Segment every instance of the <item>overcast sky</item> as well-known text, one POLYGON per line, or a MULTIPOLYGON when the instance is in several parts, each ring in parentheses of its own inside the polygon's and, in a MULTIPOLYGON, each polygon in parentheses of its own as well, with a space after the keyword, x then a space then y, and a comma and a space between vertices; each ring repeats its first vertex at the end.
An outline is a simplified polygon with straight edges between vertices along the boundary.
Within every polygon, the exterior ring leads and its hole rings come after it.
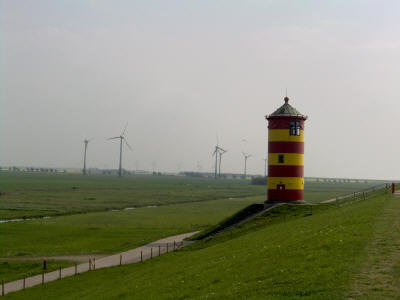
POLYGON ((248 162, 248 173, 263 173, 267 144, 267 125, 264 117, 282 105, 286 87, 292 105, 310 118, 306 121, 305 176, 400 179, 400 1, 322 1, 212 0, 192 1, 52 0, 0 0, 0 91, 1 103, 0 120, 1 130, 0 165, 63 167, 81 167, 83 162, 83 138, 94 138, 88 149, 88 167, 118 168, 119 141, 104 141, 109 137, 119 135, 128 121, 126 136, 134 151, 124 150, 123 164, 126 169, 211 171, 213 164, 212 154, 218 134, 221 147, 228 149, 223 159, 222 170, 228 172, 243 172, 242 150, 253 155, 248 162))

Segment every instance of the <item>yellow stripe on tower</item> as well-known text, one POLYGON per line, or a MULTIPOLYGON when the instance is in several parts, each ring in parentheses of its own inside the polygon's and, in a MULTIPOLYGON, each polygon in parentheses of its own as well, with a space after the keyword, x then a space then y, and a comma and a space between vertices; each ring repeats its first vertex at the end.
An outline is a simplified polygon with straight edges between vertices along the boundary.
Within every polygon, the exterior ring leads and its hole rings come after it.
POLYGON ((268 165, 284 165, 299 166, 303 166, 304 164, 304 154, 290 153, 269 153, 268 156, 268 165), (279 155, 283 155, 283 163, 279 163, 279 155))
POLYGON ((277 189, 277 185, 280 184, 285 184, 285 189, 288 190, 303 190, 304 188, 304 178, 300 177, 268 177, 268 189, 277 189))
POLYGON ((304 130, 300 130, 300 136, 291 136, 290 133, 289 129, 271 129, 267 132, 269 132, 269 142, 277 142, 281 141, 292 142, 304 142, 304 130))

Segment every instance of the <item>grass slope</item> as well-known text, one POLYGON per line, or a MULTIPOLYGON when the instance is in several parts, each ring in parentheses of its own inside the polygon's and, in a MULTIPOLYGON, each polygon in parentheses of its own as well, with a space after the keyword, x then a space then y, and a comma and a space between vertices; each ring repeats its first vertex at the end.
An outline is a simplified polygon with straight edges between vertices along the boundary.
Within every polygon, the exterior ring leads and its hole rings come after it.
MULTIPOLYGON (((367 255, 365 249, 374 235, 375 224, 379 223, 387 206, 394 201, 393 196, 387 195, 373 198, 350 205, 345 205, 339 208, 325 206, 323 211, 305 217, 295 214, 284 222, 282 218, 265 216, 265 222, 257 218, 258 225, 248 224, 237 230, 231 240, 228 234, 208 242, 195 244, 185 250, 163 256, 143 263, 106 269, 88 273, 8 295, 9 299, 88 299, 271 299, 343 299, 349 290, 352 278, 358 273, 367 255), (245 229, 252 226, 252 230, 245 229)), ((399 217, 397 212, 393 217, 399 217)))
POLYGON ((232 215, 224 219, 217 224, 199 232, 187 239, 193 241, 203 239, 207 237, 224 229, 226 229, 230 226, 236 224, 241 221, 252 215, 262 211, 264 208, 264 204, 262 203, 255 204, 253 203, 232 215))

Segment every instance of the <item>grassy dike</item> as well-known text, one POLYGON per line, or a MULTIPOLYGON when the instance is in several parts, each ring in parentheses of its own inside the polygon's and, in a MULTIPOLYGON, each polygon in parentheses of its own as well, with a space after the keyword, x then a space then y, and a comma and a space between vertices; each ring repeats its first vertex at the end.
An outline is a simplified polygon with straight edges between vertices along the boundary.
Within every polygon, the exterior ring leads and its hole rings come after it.
POLYGON ((354 277, 348 294, 348 298, 357 299, 400 299, 400 293, 400 220, 399 216, 400 206, 400 197, 396 197, 394 201, 390 201, 385 207, 383 213, 375 224, 374 233, 372 237, 368 242, 363 255, 366 259, 362 261, 362 266, 359 273, 354 277))
POLYGON ((100 270, 10 294, 5 298, 12 299, 119 299, 282 299, 342 299, 354 293, 354 287, 360 272, 369 272, 367 263, 372 249, 378 249, 383 245, 373 242, 379 234, 381 239, 391 231, 384 230, 386 222, 398 217, 400 209, 400 200, 390 195, 383 195, 337 208, 331 206, 307 216, 298 214, 285 221, 277 216, 272 223, 267 216, 264 223, 258 218, 255 224, 248 224, 234 232, 231 240, 229 232, 218 238, 192 245, 184 250, 166 255, 143 263, 100 270))

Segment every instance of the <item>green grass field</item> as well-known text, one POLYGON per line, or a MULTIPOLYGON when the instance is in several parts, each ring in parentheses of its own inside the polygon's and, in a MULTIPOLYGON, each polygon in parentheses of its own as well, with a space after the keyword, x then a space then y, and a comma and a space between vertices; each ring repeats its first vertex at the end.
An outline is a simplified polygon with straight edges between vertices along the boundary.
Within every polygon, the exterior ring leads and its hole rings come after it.
MULTIPOLYGON (((392 259, 391 272, 392 280, 396 275, 395 271, 400 267, 400 255, 395 251, 387 251, 400 243, 399 229, 394 235, 388 228, 399 220, 400 200, 388 194, 375 196, 363 201, 344 205, 338 208, 334 205, 325 205, 314 209, 312 216, 302 207, 290 208, 281 206, 280 211, 267 214, 233 231, 232 238, 229 233, 189 246, 183 250, 165 255, 143 263, 104 269, 51 283, 8 295, 8 299, 79 299, 236 299, 342 299, 355 296, 361 299, 392 299, 398 297, 397 288, 387 289, 373 289, 365 283, 364 275, 371 273, 371 277, 385 279, 388 274, 375 274, 369 264, 371 254, 375 253, 372 259, 375 263, 375 268, 382 265, 381 261, 392 259), (376 240, 386 241, 385 236, 390 237, 383 247, 388 249, 380 254, 378 250, 381 246, 376 240), (284 221, 281 214, 289 212, 291 216, 284 221)), ((397 281, 386 282, 387 286, 394 285, 397 281)))
MULTIPOLYGON (((150 191, 155 195, 160 189, 166 191, 169 184, 174 188, 183 186, 182 195, 178 196, 179 201, 186 203, 165 205, 169 203, 175 203, 177 191, 164 200, 164 205, 153 207, 145 207, 129 210, 78 214, 45 219, 39 219, 20 222, 13 222, 0 224, 1 245, 0 250, 0 258, 18 257, 46 256, 96 253, 107 254, 136 247, 163 237, 197 230, 214 225, 222 219, 252 203, 263 203, 265 195, 241 198, 242 194, 252 194, 260 191, 246 181, 190 179, 178 177, 161 179, 156 176, 126 178, 121 181, 112 179, 110 184, 121 185, 121 189, 130 182, 140 181, 145 187, 136 189, 135 193, 140 194, 141 190, 150 191), (209 190, 211 186, 213 191, 218 189, 224 198, 216 200, 204 200, 208 197, 214 198, 209 190), (192 188, 198 197, 185 198, 192 188)), ((319 201, 358 189, 364 184, 312 183, 306 186, 305 197, 310 201, 319 201)), ((48 183, 50 177, 54 182, 51 188, 55 189, 73 185, 67 180, 77 180, 76 175, 71 177, 67 175, 48 176, 44 178, 45 183, 33 179, 31 175, 22 179, 30 182, 29 188, 43 189, 48 183)), ((93 188, 98 193, 102 194, 102 188, 97 188, 107 177, 98 177, 90 178, 81 176, 84 180, 81 186, 87 188, 93 188)), ((4 177, 14 183, 13 189, 25 191, 19 182, 15 183, 15 178, 4 177)), ((6 203, 10 206, 20 204, 20 200, 6 203)), ((119 194, 115 194, 115 202, 120 203, 119 194)), ((58 205, 57 199, 48 205, 58 205)), ((71 202, 79 201, 71 198, 71 202)), ((145 204, 155 204, 153 201, 145 204)))
POLYGON ((0 219, 6 219, 70 214, 136 207, 203 201, 226 198, 260 195, 265 194, 263 186, 255 186, 244 180, 219 180, 192 178, 172 176, 132 176, 120 178, 108 176, 88 176, 64 174, 45 175, 41 174, 11 173, 0 172, 0 219))
MULTIPOLYGON (((251 185, 248 180, 217 180, 202 178, 191 178, 179 176, 153 176, 149 175, 137 176, 131 176, 120 178, 108 176, 87 176, 67 174, 35 174, 11 172, 0 172, 0 220, 9 219, 38 217, 71 214, 137 207, 183 203, 227 198, 265 195, 265 186, 251 185)), ((315 202, 334 197, 341 194, 365 188, 375 184, 374 182, 366 184, 356 183, 328 183, 306 182, 305 189, 305 199, 309 202, 315 202)))
MULTIPOLYGON (((24 266, 24 260, 42 256, 48 257, 62 255, 109 254, 130 249, 167 236, 204 229, 213 225, 252 203, 262 203, 265 199, 265 187, 253 186, 246 180, 227 180, 197 179, 181 177, 173 177, 133 176, 120 179, 106 176, 88 177, 64 174, 50 175, 10 174, 0 173, 1 190, 4 194, 0 196, 3 218, 25 217, 43 215, 49 215, 54 217, 47 219, 38 219, 0 224, 0 262, 8 262, 7 269, 0 269, 0 278, 8 281, 31 271, 31 264, 24 266), (113 211, 108 210, 134 206, 139 208, 129 210, 113 211), (53 216, 55 214, 64 214, 64 216, 53 216)), ((371 186, 367 184, 352 184, 318 183, 306 183, 305 197, 308 202, 316 202, 371 186)))
POLYGON ((238 210, 254 202, 262 201, 261 197, 248 197, 250 198, 225 199, 187 203, 145 208, 140 208, 133 210, 80 214, 56 217, 57 218, 31 220, 23 222, 0 223, 0 261, 8 262, 8 269, 0 269, 0 278, 9 281, 19 274, 20 279, 26 273, 31 271, 31 265, 27 264, 24 269, 22 261, 36 257, 47 256, 93 254, 109 254, 133 248, 167 236, 199 230, 218 222, 222 218, 226 217, 238 210), (7 261, 7 257, 12 259, 7 261))
POLYGON ((133 210, 82 214, 46 219, 40 219, 17 223, 0 224, 1 245, 0 250, 0 257, 46 256, 80 254, 108 254, 119 251, 127 250, 167 236, 199 230, 213 224, 254 202, 262 202, 263 198, 257 197, 249 198, 225 199, 170 205, 148 208, 141 208, 133 210))

